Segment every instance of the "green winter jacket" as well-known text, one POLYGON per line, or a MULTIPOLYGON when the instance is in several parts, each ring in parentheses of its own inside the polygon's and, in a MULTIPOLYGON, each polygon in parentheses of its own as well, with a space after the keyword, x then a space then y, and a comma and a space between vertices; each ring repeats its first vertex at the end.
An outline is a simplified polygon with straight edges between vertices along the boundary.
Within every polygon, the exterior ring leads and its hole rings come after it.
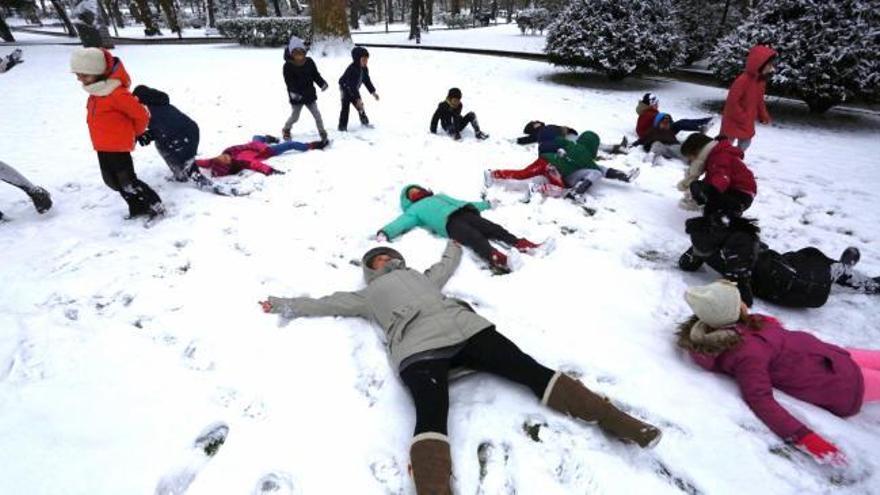
POLYGON ((363 269, 367 287, 355 292, 337 292, 331 295, 316 299, 304 297, 294 298, 269 297, 271 312, 284 314, 293 317, 343 316, 356 316, 371 320, 384 330, 386 346, 395 369, 408 357, 427 351, 461 344, 477 333, 492 326, 491 322, 478 315, 463 301, 445 296, 441 291, 460 263, 462 250, 455 242, 449 241, 441 260, 423 273, 406 267, 388 269, 378 272, 368 267, 368 263, 364 260, 363 269))
POLYGON ((380 230, 390 240, 403 234, 415 227, 421 226, 443 237, 448 237, 446 226, 449 216, 463 207, 472 206, 479 211, 490 210, 491 206, 487 201, 473 202, 468 202, 456 199, 444 194, 435 194, 414 202, 408 198, 407 191, 413 187, 422 187, 411 183, 403 188, 400 195, 400 203, 403 214, 380 230))
POLYGON ((545 159, 555 167, 563 177, 563 178, 578 170, 586 168, 600 170, 600 168, 595 162, 598 152, 600 141, 599 137, 595 132, 587 131, 578 136, 577 142, 572 142, 561 137, 555 139, 554 144, 565 152, 563 153, 558 152, 541 154, 541 157, 545 159))

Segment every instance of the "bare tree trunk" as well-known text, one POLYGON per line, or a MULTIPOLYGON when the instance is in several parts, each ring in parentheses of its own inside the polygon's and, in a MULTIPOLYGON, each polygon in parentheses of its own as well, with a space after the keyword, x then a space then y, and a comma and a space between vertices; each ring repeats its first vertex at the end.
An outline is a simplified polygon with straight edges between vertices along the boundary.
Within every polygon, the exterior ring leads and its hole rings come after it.
POLYGON ((512 21, 513 9, 513 0, 507 0, 506 5, 506 11, 507 9, 506 17, 506 21, 509 25, 512 21))
POLYGON ((50 4, 51 3, 56 13, 59 17, 67 32, 68 36, 72 37, 76 37, 77 35, 76 31, 67 14, 63 6, 60 2, 60 0, 50 0, 50 4))
POLYGON ((138 10, 140 13, 141 20, 145 28, 145 32, 148 36, 157 35, 161 35, 161 32, 154 21, 152 13, 150 10, 147 0, 135 0, 138 10))
POLYGON ((275 13, 276 16, 281 17, 282 15, 281 9, 280 7, 279 0, 272 0, 272 2, 275 13))
POLYGON ((423 20, 423 24, 426 26, 433 26, 434 10, 434 0, 422 0, 426 3, 426 7, 423 20))
POLYGON ((15 39, 12 33, 3 16, 2 9, 0 9, 0 39, 2 39, 6 42, 15 42, 15 39))
POLYGON ((359 0, 349 0, 349 24, 352 29, 359 29, 359 15, 360 5, 359 0))
POLYGON ((159 4, 164 12, 170 31, 178 33, 179 38, 181 34, 181 29, 179 25, 174 7, 171 0, 159 0, 159 4))
POLYGON ((268 16, 268 10, 266 0, 252 0, 252 1, 258 17, 264 17, 268 16))
POLYGON ((215 9, 214 0, 207 0, 207 8, 208 26, 214 29, 215 25, 215 9))
POLYGON ((322 40, 338 38, 345 40, 351 39, 348 23, 346 17, 346 0, 312 0, 311 5, 311 11, 313 35, 316 40, 322 40))
POLYGON ((125 21, 123 16, 119 8, 119 0, 107 0, 109 10, 117 26, 124 28, 125 26, 125 21))
POLYGON ((461 10, 461 0, 452 0, 451 3, 451 10, 452 14, 460 14, 461 10))
POLYGON ((422 0, 411 0, 410 21, 410 28, 409 39, 412 40, 414 39, 418 41, 420 40, 420 13, 422 4, 422 0))

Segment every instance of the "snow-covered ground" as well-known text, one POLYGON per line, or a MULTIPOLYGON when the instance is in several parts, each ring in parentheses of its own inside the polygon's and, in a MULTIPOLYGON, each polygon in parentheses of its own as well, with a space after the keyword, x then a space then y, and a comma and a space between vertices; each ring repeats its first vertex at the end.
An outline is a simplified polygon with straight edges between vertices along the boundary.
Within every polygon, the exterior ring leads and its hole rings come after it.
MULTIPOLYGON (((620 84, 570 75, 543 63, 459 54, 372 49, 371 73, 382 100, 365 102, 376 128, 332 134, 329 150, 272 158, 286 176, 231 178, 253 194, 238 198, 218 197, 166 180, 168 170, 153 148, 135 151, 140 178, 157 188, 171 212, 150 230, 125 219, 125 203, 103 185, 85 125, 85 95, 67 68, 71 46, 37 46, 24 49, 27 62, 0 77, 4 104, 0 127, 0 157, 52 192, 56 208, 40 217, 20 190, 0 185, 0 208, 12 221, 0 225, 0 475, 4 494, 142 494, 198 470, 187 494, 249 494, 264 476, 293 493, 400 494, 412 490, 405 468, 414 417, 409 395, 389 367, 377 331, 366 322, 349 319, 296 320, 286 325, 260 311, 256 301, 270 295, 315 295, 362 286, 361 269, 350 263, 372 246, 375 230, 399 213, 397 196, 402 185, 415 181, 459 197, 477 199, 483 168, 526 165, 536 150, 512 143, 526 121, 535 118, 597 131, 605 141, 616 141, 634 128, 636 99, 646 90, 660 94, 663 109, 678 117, 699 116, 725 96, 720 89, 662 81, 631 80, 620 84), (468 132, 462 143, 427 133, 430 115, 451 85, 462 88, 466 110, 475 110, 491 139, 477 143, 468 132), (229 426, 228 440, 207 464, 191 451, 201 431, 220 422, 229 426)), ((497 193, 506 203, 485 215, 532 239, 556 238, 558 249, 547 258, 525 258, 523 267, 509 276, 493 277, 467 256, 447 291, 469 301, 502 331, 543 363, 581 374, 583 381, 664 429, 664 440, 650 453, 617 444, 595 429, 550 412, 525 390, 481 373, 458 380, 451 388, 450 432, 458 493, 582 494, 593 493, 766 493, 880 493, 880 406, 870 405, 848 421, 777 393, 784 406, 846 451, 854 466, 835 477, 788 449, 745 407, 732 380, 702 372, 673 346, 673 329, 689 313, 680 295, 687 286, 715 279, 707 270, 685 275, 674 264, 688 244, 682 226, 689 213, 676 208, 682 166, 670 162, 644 170, 635 186, 603 183, 593 189, 594 216, 560 199, 521 205, 512 194, 497 193)), ((765 241, 779 250, 814 245, 835 256, 849 244, 863 249, 862 270, 880 274, 877 118, 832 113, 821 119, 776 102, 773 127, 760 127, 749 156, 761 189, 751 212, 762 220, 765 241)), ((223 46, 123 46, 116 50, 137 83, 161 88, 201 125, 203 157, 267 131, 278 134, 289 110, 280 73, 280 51, 223 46)), ((757 302, 755 310, 774 313, 792 328, 806 328, 837 344, 877 348, 880 343, 877 298, 837 290, 822 309, 793 311, 757 302)), ((445 241, 418 230, 394 243, 413 267, 426 267, 440 255, 445 241)), ((318 100, 329 128, 335 128, 339 94, 334 85, 318 100)), ((336 81, 348 58, 317 59, 325 79, 336 81)), ((293 133, 304 141, 317 137, 306 111, 293 133)), ((640 150, 611 162, 622 168, 642 165, 640 150)))
MULTIPOLYGON (((421 44, 425 46, 477 48, 515 52, 542 53, 546 42, 546 37, 542 35, 522 35, 515 23, 508 24, 500 23, 493 26, 459 30, 434 30, 422 33, 421 44)), ((409 32, 372 33, 352 33, 352 39, 357 43, 397 44, 406 45, 415 45, 415 40, 408 40, 409 32)))

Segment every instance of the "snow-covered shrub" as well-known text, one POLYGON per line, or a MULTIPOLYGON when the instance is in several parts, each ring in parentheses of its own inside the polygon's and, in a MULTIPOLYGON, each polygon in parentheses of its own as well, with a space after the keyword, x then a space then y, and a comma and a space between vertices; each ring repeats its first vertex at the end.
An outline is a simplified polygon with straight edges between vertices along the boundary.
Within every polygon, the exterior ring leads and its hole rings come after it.
POLYGON ((291 36, 295 35, 305 40, 311 39, 311 19, 307 17, 242 17, 244 18, 224 19, 217 20, 216 27, 222 35, 236 39, 240 44, 255 46, 283 46, 288 42, 291 36))
POLYGON ((528 32, 532 34, 541 33, 549 26, 551 19, 550 12, 544 8, 523 9, 517 13, 516 20, 518 26, 522 34, 526 34, 528 32))
POLYGON ((473 26, 473 17, 469 15, 450 13, 445 13, 440 16, 441 22, 442 22, 451 29, 465 29, 473 26))
POLYGON ((690 64, 707 56, 715 47, 720 39, 731 32, 743 19, 745 12, 741 2, 728 2, 728 0, 673 0, 677 18, 681 26, 681 30, 685 43, 685 63, 690 64), (727 12, 725 17, 725 5, 727 5, 727 12))
POLYGON ((684 58, 683 42, 670 0, 573 0, 549 26, 545 50, 553 64, 574 68, 580 67, 593 69, 605 73, 614 81, 635 73, 657 73, 664 72, 682 63, 684 58))
POLYGON ((872 101, 880 100, 880 3, 876 0, 778 0, 770 2, 761 2, 742 25, 722 40, 710 57, 710 68, 719 80, 729 84, 743 69, 748 50, 755 44, 766 44, 777 51, 776 73, 770 82, 771 89, 776 92, 798 98, 806 102, 811 111, 821 113, 840 103, 856 98, 872 101))

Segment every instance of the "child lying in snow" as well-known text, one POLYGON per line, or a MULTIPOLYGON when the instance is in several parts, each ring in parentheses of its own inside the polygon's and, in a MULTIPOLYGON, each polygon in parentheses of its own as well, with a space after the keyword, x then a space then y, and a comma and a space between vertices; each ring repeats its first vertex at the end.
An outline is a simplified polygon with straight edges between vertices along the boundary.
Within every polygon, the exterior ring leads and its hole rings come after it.
MULTIPOLYGON (((576 130, 568 126, 556 125, 547 125, 538 120, 534 120, 527 123, 522 132, 526 135, 516 139, 517 143, 522 145, 534 143, 539 143, 538 152, 539 156, 545 153, 553 153, 561 149, 556 138, 563 138, 570 141, 576 141, 579 134, 576 130)), ((599 151, 615 154, 625 154, 628 142, 625 136, 620 143, 612 145, 600 144, 599 151)))
POLYGON ((777 388, 791 396, 827 410, 841 418, 858 414, 863 402, 880 402, 880 351, 842 348, 822 341, 808 333, 788 330, 772 317, 749 313, 734 283, 719 281, 706 286, 689 288, 684 295, 695 315, 679 327, 677 346, 689 352, 693 360, 704 369, 728 375, 735 379, 745 402, 766 426, 783 439, 794 444, 821 463, 847 465, 846 457, 838 448, 811 430, 779 404, 773 397, 773 389, 777 388))
POLYGON ((360 317, 374 322, 382 329, 393 367, 412 396, 415 412, 415 426, 409 453, 412 477, 418 494, 451 494, 452 465, 447 425, 449 402, 449 369, 464 367, 491 373, 527 387, 546 407, 599 427, 614 438, 649 449, 661 440, 661 430, 625 413, 606 398, 589 390, 579 381, 561 372, 543 366, 495 329, 494 324, 476 313, 466 302, 448 296, 441 291, 459 265, 462 251, 455 242, 449 241, 441 260, 424 272, 409 269, 399 251, 384 246, 371 249, 361 258, 366 286, 358 291, 342 291, 320 298, 301 297, 289 298, 270 297, 260 303, 263 311, 293 318, 332 316, 360 317))
POLYGON ((600 145, 598 134, 587 130, 577 138, 577 142, 572 142, 563 137, 557 137, 553 144, 559 148, 556 152, 543 153, 537 160, 522 170, 486 170, 484 174, 484 185, 489 188, 496 179, 515 180, 526 180, 536 177, 544 177, 546 184, 529 186, 529 194, 539 192, 552 197, 564 197, 582 201, 588 189, 596 182, 604 177, 631 183, 638 175, 640 169, 634 169, 628 173, 613 168, 600 166, 595 161, 600 145))
POLYGON ((226 149, 219 155, 213 158, 196 160, 196 166, 210 169, 213 176, 222 176, 234 174, 246 169, 269 175, 274 174, 284 174, 261 161, 282 154, 293 149, 301 151, 305 151, 324 148, 328 144, 324 141, 317 141, 306 143, 291 141, 278 144, 278 139, 271 136, 255 135, 250 143, 233 146, 226 149))
POLYGON ((483 259, 489 262, 491 269, 501 273, 510 272, 506 255, 491 245, 489 239, 498 240, 522 252, 527 252, 540 246, 524 238, 518 238, 501 226, 481 217, 479 212, 491 208, 491 204, 485 201, 477 202, 468 202, 456 199, 444 194, 435 194, 431 191, 418 185, 408 185, 403 188, 400 195, 400 203, 403 214, 380 230, 376 238, 381 242, 386 242, 403 234, 414 227, 421 226, 442 237, 449 237, 471 248, 483 259))

